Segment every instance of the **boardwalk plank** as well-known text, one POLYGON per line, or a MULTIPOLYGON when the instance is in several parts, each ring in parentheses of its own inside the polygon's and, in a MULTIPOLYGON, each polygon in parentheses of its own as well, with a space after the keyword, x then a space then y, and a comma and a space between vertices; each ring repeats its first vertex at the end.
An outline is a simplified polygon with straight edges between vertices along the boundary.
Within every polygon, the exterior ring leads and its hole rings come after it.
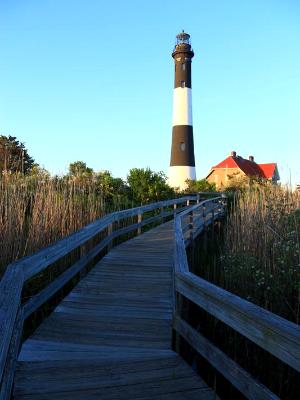
POLYGON ((72 291, 56 308, 29 339, 23 344, 17 366, 14 393, 14 399, 55 399, 59 400, 74 399, 127 399, 196 400, 209 400, 214 398, 213 392, 171 348, 172 336, 172 311, 173 223, 167 223, 116 247, 101 260, 97 265, 72 291))

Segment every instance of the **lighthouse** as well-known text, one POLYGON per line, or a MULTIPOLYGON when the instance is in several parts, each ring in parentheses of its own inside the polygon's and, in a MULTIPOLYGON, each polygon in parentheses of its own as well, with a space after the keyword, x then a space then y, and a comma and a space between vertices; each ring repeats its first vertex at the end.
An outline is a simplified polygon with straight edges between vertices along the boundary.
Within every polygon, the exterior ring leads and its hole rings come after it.
POLYGON ((174 60, 175 70, 173 107, 172 136, 171 156, 169 174, 169 185, 174 188, 178 188, 181 190, 186 188, 186 180, 196 180, 194 148, 192 116, 192 96, 191 73, 191 66, 194 53, 191 46, 190 35, 183 31, 176 36, 176 43, 172 55, 174 60))

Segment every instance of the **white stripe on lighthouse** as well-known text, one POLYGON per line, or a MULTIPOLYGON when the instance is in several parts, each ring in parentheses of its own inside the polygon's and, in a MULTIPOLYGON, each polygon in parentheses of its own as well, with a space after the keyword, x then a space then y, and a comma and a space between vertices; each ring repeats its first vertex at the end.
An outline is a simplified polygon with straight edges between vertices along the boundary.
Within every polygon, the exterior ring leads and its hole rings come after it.
POLYGON ((192 125, 192 92, 191 88, 184 88, 178 87, 174 89, 173 102, 173 126, 180 125, 192 125))
POLYGON ((168 183, 169 185, 174 188, 179 187, 181 191, 182 190, 186 189, 187 186, 186 181, 187 179, 192 180, 196 180, 196 170, 194 166, 172 166, 169 168, 169 172, 168 183))

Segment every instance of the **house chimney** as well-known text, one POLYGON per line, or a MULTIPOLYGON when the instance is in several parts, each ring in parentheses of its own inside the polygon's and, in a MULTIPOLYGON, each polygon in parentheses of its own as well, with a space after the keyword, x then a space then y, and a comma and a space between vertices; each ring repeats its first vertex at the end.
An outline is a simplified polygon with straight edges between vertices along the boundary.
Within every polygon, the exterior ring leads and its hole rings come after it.
POLYGON ((236 151, 231 151, 231 156, 234 158, 236 158, 236 151))
POLYGON ((254 162, 254 156, 250 155, 252 156, 249 156, 249 161, 254 162))

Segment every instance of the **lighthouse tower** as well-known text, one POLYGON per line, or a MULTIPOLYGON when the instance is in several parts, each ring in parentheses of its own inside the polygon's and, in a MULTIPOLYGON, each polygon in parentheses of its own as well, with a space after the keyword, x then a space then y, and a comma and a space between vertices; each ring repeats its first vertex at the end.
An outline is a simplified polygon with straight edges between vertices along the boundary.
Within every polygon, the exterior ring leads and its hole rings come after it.
POLYGON ((191 47, 190 39, 190 35, 183 31, 176 36, 176 44, 172 56, 174 58, 175 66, 174 94, 173 101, 173 122, 172 139, 171 156, 168 182, 170 186, 181 190, 186 187, 186 180, 196 180, 192 119, 192 100, 191 77, 191 64, 194 53, 191 47))

